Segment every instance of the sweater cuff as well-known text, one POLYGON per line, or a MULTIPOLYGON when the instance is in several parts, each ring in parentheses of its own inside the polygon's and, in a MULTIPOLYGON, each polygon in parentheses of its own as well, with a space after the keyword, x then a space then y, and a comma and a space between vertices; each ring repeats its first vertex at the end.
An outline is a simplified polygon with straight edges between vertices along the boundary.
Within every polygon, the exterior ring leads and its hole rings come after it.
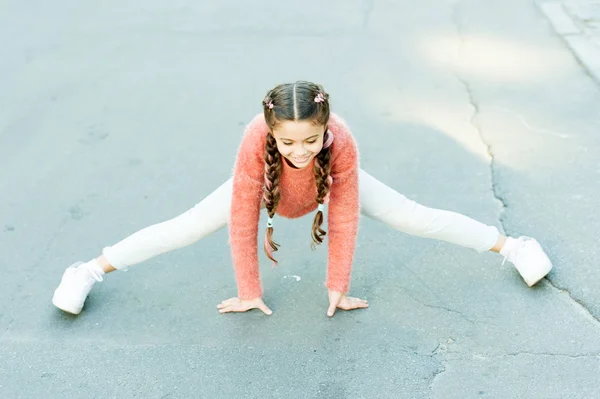
POLYGON ((262 293, 262 288, 260 282, 258 284, 250 286, 244 287, 239 287, 238 290, 238 298, 244 300, 250 300, 262 297, 263 291, 262 293))
POLYGON ((326 287, 331 290, 341 292, 344 294, 348 293, 349 289, 349 284, 347 281, 346 283, 338 281, 333 281, 328 279, 326 283, 326 287))

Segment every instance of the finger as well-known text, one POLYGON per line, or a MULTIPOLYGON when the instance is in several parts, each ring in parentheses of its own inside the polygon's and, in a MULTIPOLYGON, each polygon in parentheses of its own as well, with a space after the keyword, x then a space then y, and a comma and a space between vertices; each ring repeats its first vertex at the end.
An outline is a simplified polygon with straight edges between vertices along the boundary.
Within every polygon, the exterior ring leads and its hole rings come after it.
POLYGON ((236 306, 229 306, 219 310, 220 313, 239 312, 245 312, 249 310, 250 309, 246 307, 236 306))
POLYGON ((227 303, 223 302, 222 303, 217 305, 217 308, 220 309, 221 309, 231 306, 231 303, 227 303))
POLYGON ((235 297, 233 297, 222 301, 220 304, 220 305, 224 306, 222 305, 228 306, 232 304, 237 298, 235 297))
POLYGON ((354 297, 348 297, 349 301, 354 304, 355 303, 363 303, 368 304, 368 301, 366 300, 354 297))
POLYGON ((262 303, 263 304, 259 304, 258 307, 261 311, 267 315, 271 315, 273 313, 272 311, 266 304, 262 303))
POLYGON ((366 308, 369 306, 367 302, 367 301, 356 298, 346 298, 349 300, 343 301, 338 306, 338 308, 345 310, 351 310, 359 308, 366 308))
POLYGON ((360 305, 368 305, 368 301, 361 299, 357 298, 353 298, 353 303, 360 305))
POLYGON ((366 302, 367 300, 356 297, 352 297, 349 296, 345 297, 349 300, 354 301, 364 301, 366 302))
POLYGON ((337 305, 335 304, 337 303, 331 302, 327 312, 327 314, 330 318, 331 317, 334 315, 337 305))

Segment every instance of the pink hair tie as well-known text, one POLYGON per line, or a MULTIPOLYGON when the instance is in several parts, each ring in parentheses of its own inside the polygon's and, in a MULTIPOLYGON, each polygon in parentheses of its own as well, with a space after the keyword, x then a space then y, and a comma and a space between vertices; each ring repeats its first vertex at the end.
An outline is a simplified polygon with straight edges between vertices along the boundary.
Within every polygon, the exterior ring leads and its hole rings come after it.
POLYGON ((330 147, 333 142, 334 138, 333 133, 330 131, 332 130, 327 130, 327 138, 323 145, 323 148, 327 148, 330 147))
POLYGON ((273 109, 274 107, 273 102, 272 104, 272 100, 270 100, 264 104, 270 109, 273 109))
POLYGON ((325 101, 325 97, 324 97, 323 93, 319 92, 316 96, 313 102, 320 103, 325 101))

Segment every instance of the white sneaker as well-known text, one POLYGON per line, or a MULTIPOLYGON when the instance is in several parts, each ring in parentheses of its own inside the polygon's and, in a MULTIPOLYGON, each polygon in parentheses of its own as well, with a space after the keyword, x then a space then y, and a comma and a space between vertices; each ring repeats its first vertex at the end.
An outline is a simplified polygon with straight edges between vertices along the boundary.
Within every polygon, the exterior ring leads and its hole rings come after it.
POLYGON ((68 267, 63 274, 60 284, 55 291, 52 300, 53 304, 60 309, 71 314, 78 315, 81 311, 85 301, 92 287, 95 283, 103 280, 102 276, 104 273, 99 265, 95 264, 95 260, 87 263, 78 262, 68 267))
POLYGON ((503 264, 508 260, 514 265, 526 283, 530 288, 547 275, 553 267, 551 262, 538 242, 532 238, 523 236, 516 239, 508 237, 506 242, 500 253, 505 258, 503 264))

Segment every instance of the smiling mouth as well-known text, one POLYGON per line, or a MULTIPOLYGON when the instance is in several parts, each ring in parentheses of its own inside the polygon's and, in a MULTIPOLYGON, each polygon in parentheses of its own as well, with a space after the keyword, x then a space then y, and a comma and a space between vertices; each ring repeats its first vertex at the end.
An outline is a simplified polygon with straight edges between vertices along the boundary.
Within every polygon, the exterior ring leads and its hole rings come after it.
POLYGON ((302 158, 292 157, 292 159, 293 161, 299 163, 303 163, 307 161, 310 157, 311 156, 307 156, 302 158))

